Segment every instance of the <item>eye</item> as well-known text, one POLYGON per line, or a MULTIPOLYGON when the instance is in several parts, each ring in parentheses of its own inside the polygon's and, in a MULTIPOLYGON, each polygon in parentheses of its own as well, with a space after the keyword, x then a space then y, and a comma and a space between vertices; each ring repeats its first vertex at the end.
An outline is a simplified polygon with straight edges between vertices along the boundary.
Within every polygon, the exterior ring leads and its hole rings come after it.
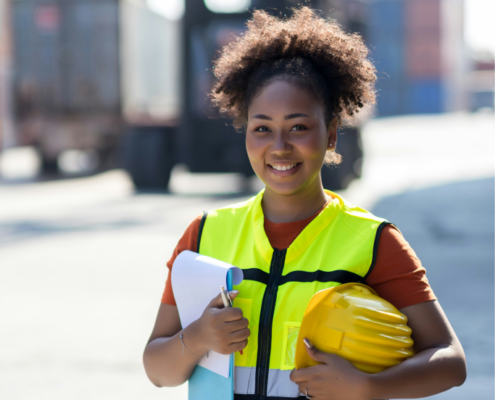
POLYGON ((295 131, 300 131, 307 130, 307 127, 304 125, 298 124, 296 125, 290 130, 295 131))
POLYGON ((259 132, 264 133, 269 132, 269 128, 265 126, 261 126, 254 129, 255 132, 259 132))

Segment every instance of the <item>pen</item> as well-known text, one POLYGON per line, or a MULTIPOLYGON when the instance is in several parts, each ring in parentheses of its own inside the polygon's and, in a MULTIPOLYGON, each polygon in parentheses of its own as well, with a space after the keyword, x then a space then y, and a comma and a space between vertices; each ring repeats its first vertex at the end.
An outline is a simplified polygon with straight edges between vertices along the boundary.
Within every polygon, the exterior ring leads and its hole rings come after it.
MULTIPOLYGON (((222 285, 221 288, 221 295, 223 303, 225 308, 234 306, 233 305, 233 304, 229 294, 222 285)), ((243 355, 243 353, 242 349, 238 352, 242 355, 243 355)))

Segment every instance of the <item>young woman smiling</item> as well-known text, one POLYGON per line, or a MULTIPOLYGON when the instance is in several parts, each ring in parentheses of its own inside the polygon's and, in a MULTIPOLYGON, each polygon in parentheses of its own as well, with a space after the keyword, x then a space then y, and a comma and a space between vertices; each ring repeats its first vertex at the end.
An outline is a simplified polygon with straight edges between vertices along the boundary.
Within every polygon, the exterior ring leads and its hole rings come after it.
POLYGON ((303 220, 318 211, 329 199, 322 186, 320 173, 326 152, 336 149, 338 120, 335 116, 327 126, 325 119, 325 110, 320 100, 309 91, 280 79, 276 79, 265 87, 263 91, 253 98, 249 108, 246 135, 246 148, 253 170, 266 186, 262 201, 264 214, 272 222, 279 223, 303 220))
POLYGON ((225 48, 216 63, 215 74, 217 81, 212 94, 213 100, 223 114, 233 119, 234 126, 245 131, 247 152, 254 170, 266 188, 250 200, 198 216, 187 228, 167 265, 170 269, 180 251, 191 250, 231 263, 243 269, 245 278, 233 294, 236 307, 224 310, 220 296, 214 298, 197 321, 182 330, 169 279, 166 285, 156 322, 144 353, 145 370, 156 386, 175 386, 187 381, 201 357, 210 349, 226 355, 235 352, 235 399, 292 399, 302 395, 314 399, 351 400, 427 397, 463 383, 466 376, 464 353, 425 276, 425 271, 414 252, 396 228, 388 222, 347 202, 339 196, 323 188, 320 173, 323 163, 339 163, 336 151, 338 125, 365 105, 374 102, 375 69, 367 57, 368 52, 359 36, 345 34, 335 22, 323 20, 307 7, 296 10, 292 18, 280 20, 260 11, 255 12, 245 34, 225 48), (367 374, 357 369, 347 360, 311 347, 307 352, 322 365, 298 370, 293 369, 293 359, 282 351, 289 340, 287 328, 297 329, 311 296, 319 290, 354 281, 365 282, 406 315, 413 333, 415 356, 380 373, 367 374))

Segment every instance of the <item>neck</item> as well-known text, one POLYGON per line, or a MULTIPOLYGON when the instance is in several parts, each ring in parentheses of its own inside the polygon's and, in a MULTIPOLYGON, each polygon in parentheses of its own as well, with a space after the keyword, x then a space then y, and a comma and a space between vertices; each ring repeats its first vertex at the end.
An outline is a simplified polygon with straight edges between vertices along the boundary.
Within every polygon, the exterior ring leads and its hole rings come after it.
POLYGON ((312 190, 305 190, 293 194, 287 195, 276 193, 266 187, 262 202, 262 206, 265 217, 270 221, 276 223, 292 222, 301 220, 309 217, 314 214, 323 207, 330 197, 326 194, 321 183, 321 179, 317 179, 318 183, 312 190))

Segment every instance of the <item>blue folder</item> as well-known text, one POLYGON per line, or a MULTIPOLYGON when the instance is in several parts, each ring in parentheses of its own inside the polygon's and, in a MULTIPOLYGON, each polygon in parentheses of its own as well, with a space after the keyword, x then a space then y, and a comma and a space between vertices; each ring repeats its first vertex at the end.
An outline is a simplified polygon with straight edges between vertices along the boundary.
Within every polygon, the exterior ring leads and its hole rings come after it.
MULTIPOLYGON (((234 396, 234 354, 231 354, 230 359, 230 376, 227 378, 198 365, 196 366, 189 380, 188 391, 188 400, 233 400, 234 396)), ((227 274, 227 283, 226 281, 227 290, 232 290, 232 272, 230 269, 227 274)))

